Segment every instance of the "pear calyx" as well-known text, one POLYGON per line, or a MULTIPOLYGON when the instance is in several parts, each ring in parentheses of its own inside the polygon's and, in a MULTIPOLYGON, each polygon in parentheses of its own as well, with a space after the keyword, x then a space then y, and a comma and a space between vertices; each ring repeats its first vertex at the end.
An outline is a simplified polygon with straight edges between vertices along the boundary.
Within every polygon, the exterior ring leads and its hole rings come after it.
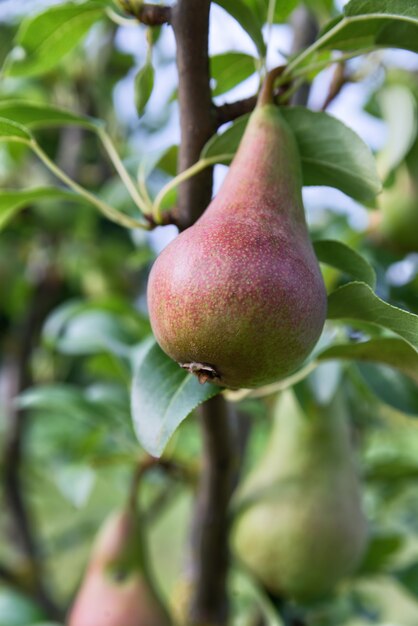
POLYGON ((221 383, 221 378, 216 369, 208 364, 192 362, 190 363, 178 363, 181 367, 197 377, 200 384, 203 384, 207 382, 221 383))

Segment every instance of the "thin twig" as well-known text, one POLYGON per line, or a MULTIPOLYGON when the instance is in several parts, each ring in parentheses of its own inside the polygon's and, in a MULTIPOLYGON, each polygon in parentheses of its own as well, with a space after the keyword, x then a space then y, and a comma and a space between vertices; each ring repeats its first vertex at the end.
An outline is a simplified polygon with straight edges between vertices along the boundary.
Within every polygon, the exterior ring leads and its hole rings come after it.
POLYGON ((345 70, 346 68, 344 63, 338 63, 335 68, 327 96, 321 108, 322 111, 325 111, 334 99, 338 96, 342 89, 351 79, 347 75, 345 70))
POLYGON ((217 126, 219 127, 228 122, 233 121, 244 114, 249 113, 254 109, 257 101, 257 95, 254 95, 247 98, 229 103, 227 102, 216 107, 215 111, 217 126))
POLYGON ((148 26, 159 26, 170 23, 171 19, 171 6, 158 5, 149 3, 144 3, 139 0, 118 0, 121 7, 125 12, 135 18, 142 23, 148 26))

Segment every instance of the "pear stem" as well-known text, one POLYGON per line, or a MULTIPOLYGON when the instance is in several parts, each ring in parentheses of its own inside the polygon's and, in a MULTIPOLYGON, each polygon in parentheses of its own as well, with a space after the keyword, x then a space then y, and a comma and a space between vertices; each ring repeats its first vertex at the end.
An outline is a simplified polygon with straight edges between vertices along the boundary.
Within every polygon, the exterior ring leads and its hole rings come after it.
POLYGON ((286 66, 278 66, 268 72, 266 76, 260 91, 257 101, 257 107, 259 107, 270 104, 274 103, 273 95, 274 89, 274 84, 276 80, 283 72, 286 66))

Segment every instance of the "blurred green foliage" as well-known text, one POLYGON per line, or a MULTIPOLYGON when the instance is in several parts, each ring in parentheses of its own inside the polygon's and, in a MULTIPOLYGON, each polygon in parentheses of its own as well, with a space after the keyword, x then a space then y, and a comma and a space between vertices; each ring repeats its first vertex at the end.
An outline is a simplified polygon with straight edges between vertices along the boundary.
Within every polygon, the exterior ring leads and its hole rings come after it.
MULTIPOLYGON (((22 485, 44 564, 43 576, 60 606, 68 606, 80 580, 95 532, 108 511, 124 503, 136 465, 147 456, 135 437, 130 405, 130 384, 150 332, 145 303, 146 278, 155 254, 159 236, 128 231, 101 217, 92 207, 63 198, 40 197, 25 204, 0 235, 0 444, 3 450, 8 440, 8 424, 19 409, 27 416, 21 473, 22 485)), ((347 360, 324 363, 303 382, 307 401, 328 402, 338 386, 349 402, 364 485, 364 500, 373 538, 359 574, 343 586, 328 601, 312 607, 290 609, 313 626, 387 624, 417 625, 418 619, 418 501, 415 484, 418 473, 418 396, 416 384, 406 375, 377 364, 359 364, 347 360)), ((115 43, 128 32, 107 18, 98 20, 83 41, 83 29, 74 32, 58 62, 34 72, 12 71, 0 82, 0 102, 13 98, 56 106, 104 120, 129 171, 136 177, 139 163, 144 161, 151 172, 146 184, 151 195, 175 173, 176 149, 170 136, 170 95, 158 102, 159 111, 152 111, 152 86, 165 66, 174 66, 174 57, 162 35, 153 44, 153 76, 141 74, 146 62, 145 27, 135 26, 144 52, 143 57, 120 51, 115 43), (114 89, 133 76, 141 77, 139 104, 142 121, 125 120, 114 104, 114 89), (148 154, 146 139, 165 135, 171 139, 158 154, 148 154)), ((393 305, 418 314, 418 261, 379 230, 381 219, 378 209, 363 230, 354 229, 348 216, 339 214, 325 201, 311 228, 315 239, 339 239, 364 256, 377 272, 377 294, 393 305)), ((195 482, 182 481, 156 468, 143 481, 141 496, 156 578, 167 600, 182 577, 195 482)), ((93 133, 74 126, 33 131, 48 155, 77 181, 121 211, 134 214, 128 194, 108 162, 93 133)), ((3 582, 0 568, 0 626, 40 626, 44 616, 25 577, 27 563, 14 529, 14 520, 5 505, 0 510, 0 560, 18 579, 3 582)), ((386 174, 385 186, 389 189, 399 167, 417 172, 417 81, 414 72, 387 70, 383 59, 373 75, 376 82, 365 110, 385 120, 382 97, 389 87, 400 84, 412 98, 415 137, 386 174)), ((0 187, 19 189, 56 183, 23 144, 0 143, 0 187)), ((266 392, 235 400, 240 417, 248 423, 250 434, 242 473, 246 474, 262 454, 269 435, 272 395, 266 392)), ((274 601, 244 577, 235 563, 230 581, 234 626, 248 625, 260 609, 270 624, 279 623, 274 601)), ((196 476, 200 466, 201 442, 197 421, 191 415, 181 425, 168 444, 164 457, 185 465, 196 476)), ((254 59, 234 52, 214 57, 216 93, 226 93, 254 71, 254 59), (234 58, 240 66, 233 74, 227 71, 234 58)), ((267 3, 253 0, 243 3, 222 0, 219 4, 233 15, 256 42, 259 53, 265 52, 261 29, 267 3)), ((366 324, 330 324, 325 333, 349 343, 380 335, 366 324)), ((0 64, 5 60, 20 21, 0 23, 0 64)), ((339 270, 323 266, 329 292, 346 282, 339 270)), ((313 4, 322 22, 335 13, 331 2, 313 4)), ((291 1, 274 15, 274 22, 286 21, 296 3, 291 1)), ((4 461, 0 459, 0 475, 4 479, 4 461)))

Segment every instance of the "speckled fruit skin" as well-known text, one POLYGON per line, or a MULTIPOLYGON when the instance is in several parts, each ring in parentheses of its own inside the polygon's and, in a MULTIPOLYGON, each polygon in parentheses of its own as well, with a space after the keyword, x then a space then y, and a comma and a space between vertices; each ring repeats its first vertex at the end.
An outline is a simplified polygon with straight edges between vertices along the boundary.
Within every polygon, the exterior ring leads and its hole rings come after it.
POLYGON ((98 535, 84 580, 78 593, 67 622, 67 626, 168 626, 168 621, 155 596, 145 580, 142 569, 142 551, 138 537, 138 523, 135 516, 126 510, 115 513, 108 519, 98 535))
POLYGON ((269 591, 279 596, 305 603, 323 598, 332 592, 343 578, 353 573, 360 563, 367 545, 368 535, 367 523, 362 511, 360 486, 354 461, 346 415, 338 402, 306 416, 290 391, 286 392, 279 400, 267 449, 258 464, 238 491, 236 504, 240 505, 241 511, 232 530, 232 541, 234 550, 241 560, 269 591))
POLYGON ((301 195, 300 159, 294 138, 276 106, 270 104, 257 107, 251 116, 239 148, 219 192, 200 219, 191 227, 179 235, 158 257, 151 271, 148 287, 148 301, 151 323, 156 339, 164 351, 179 364, 195 363, 208 364, 216 371, 217 377, 214 382, 230 388, 257 387, 284 377, 293 372, 309 354, 319 337, 326 317, 326 293, 319 267, 308 235, 301 195))

